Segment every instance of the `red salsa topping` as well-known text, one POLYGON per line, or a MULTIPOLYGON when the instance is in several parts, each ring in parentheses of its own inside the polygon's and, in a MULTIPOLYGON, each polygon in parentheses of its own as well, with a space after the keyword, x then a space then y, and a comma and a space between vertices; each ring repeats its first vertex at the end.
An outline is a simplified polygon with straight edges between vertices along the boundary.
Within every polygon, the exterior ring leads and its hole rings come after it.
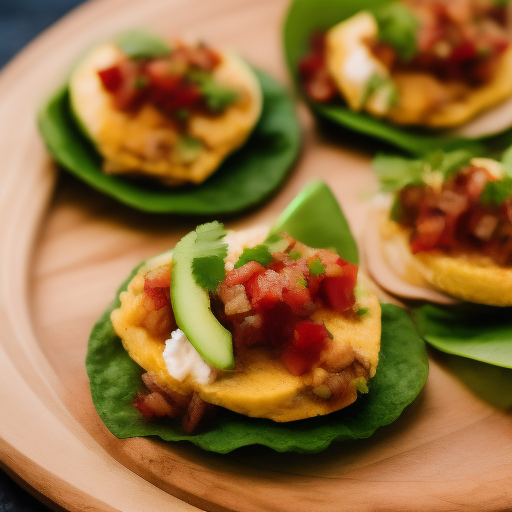
POLYGON ((114 107, 120 110, 133 110, 149 103, 168 116, 179 118, 188 116, 192 110, 217 113, 225 104, 232 103, 236 98, 236 93, 219 86, 211 87, 212 73, 221 62, 221 58, 219 54, 204 44, 193 46, 178 43, 168 56, 153 58, 125 58, 113 66, 97 71, 103 87, 112 95, 114 107), (217 94, 215 106, 209 102, 209 94, 217 94), (222 97, 222 105, 219 104, 219 90, 222 97), (209 92, 205 92, 205 83, 209 92))
POLYGON ((215 297, 218 301, 215 311, 220 321, 228 326, 233 334, 234 347, 238 350, 256 344, 273 345, 281 353, 283 362, 291 373, 299 375, 310 369, 318 359, 321 351, 325 348, 330 335, 324 325, 317 324, 309 319, 312 314, 323 307, 342 313, 353 313, 356 302, 354 292, 357 279, 358 267, 344 260, 334 253, 326 250, 313 250, 288 236, 284 240, 286 247, 271 253, 272 261, 265 266, 253 260, 226 273, 226 279, 220 284, 215 297))
POLYGON ((489 257, 500 265, 512 265, 512 196, 507 197, 501 204, 484 201, 482 192, 488 183, 495 182, 496 178, 485 168, 470 165, 445 181, 440 191, 424 184, 407 186, 399 192, 394 209, 394 220, 405 226, 412 228, 410 244, 413 253, 437 249, 448 251, 476 251, 489 257))
MULTIPOLYGON (((492 79, 501 56, 510 45, 511 41, 510 15, 506 3, 499 4, 491 1, 479 0, 406 0, 402 2, 418 20, 418 27, 415 34, 416 50, 411 60, 403 62, 399 59, 397 49, 390 44, 380 40, 372 40, 367 42, 374 55, 391 71, 422 71, 432 74, 445 81, 455 80, 463 82, 471 86, 477 86, 492 79)), ((310 51, 299 62, 299 75, 302 86, 306 94, 312 99, 319 102, 329 102, 338 95, 335 85, 329 74, 326 63, 325 33, 318 32, 313 34, 310 41, 310 51)))

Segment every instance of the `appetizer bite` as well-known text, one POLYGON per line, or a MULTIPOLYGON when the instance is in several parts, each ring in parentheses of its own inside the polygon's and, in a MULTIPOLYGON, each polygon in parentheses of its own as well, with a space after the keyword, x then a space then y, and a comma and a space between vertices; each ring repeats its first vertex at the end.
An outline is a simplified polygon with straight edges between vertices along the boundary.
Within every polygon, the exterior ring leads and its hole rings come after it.
POLYGON ((341 97, 352 111, 365 111, 378 118, 384 118, 401 125, 411 125, 439 129, 459 126, 489 107, 501 102, 512 95, 512 30, 509 3, 490 0, 460 0, 448 2, 441 0, 402 0, 371 10, 363 10, 322 33, 315 33, 311 38, 311 50, 299 62, 300 81, 307 96, 314 101, 323 103, 334 102, 341 97))
POLYGON ((429 286, 457 299, 493 306, 512 306, 512 179, 509 174, 509 156, 504 156, 504 163, 488 158, 472 158, 463 151, 444 154, 440 152, 424 160, 407 160, 400 158, 377 157, 374 163, 385 191, 395 193, 391 208, 380 214, 379 239, 367 239, 369 267, 376 279, 392 292, 411 298, 422 298, 438 302, 451 302, 450 298, 428 291, 429 286), (378 266, 382 259, 395 276, 394 280, 379 279, 378 266), (412 292, 406 285, 412 286, 412 292))
POLYGON ((105 173, 152 178, 171 186, 189 183, 200 184, 216 171, 224 159, 245 142, 259 119, 262 108, 262 94, 259 81, 249 66, 233 53, 215 50, 204 43, 187 43, 177 40, 171 44, 146 34, 136 47, 131 42, 132 35, 128 34, 94 48, 75 68, 69 79, 70 104, 77 121, 103 158, 102 168, 105 173))
POLYGON ((261 228, 226 236, 218 223, 202 227, 184 237, 175 248, 136 267, 120 288, 117 295, 90 332, 86 363, 94 407, 109 430, 118 438, 156 436, 166 441, 187 441, 207 450, 225 454, 239 447, 258 444, 280 452, 319 452, 332 443, 369 437, 378 427, 394 422, 406 406, 416 398, 428 376, 428 361, 424 344, 406 310, 390 304, 379 304, 372 293, 364 291, 357 266, 358 252, 346 220, 332 192, 324 182, 318 181, 306 186, 274 223, 269 232, 261 228))
POLYGON ((380 308, 377 298, 358 282, 358 267, 328 250, 310 248, 284 233, 265 239, 266 230, 226 235, 221 224, 215 222, 200 226, 181 240, 173 252, 147 261, 120 296, 121 306, 111 314, 112 324, 129 354, 146 372, 142 377, 149 390, 137 395, 134 405, 148 419, 162 416, 181 417, 185 431, 190 433, 215 405, 252 417, 268 418, 278 422, 287 422, 327 414, 345 407, 356 400, 358 392, 366 393, 377 368, 381 331, 380 308))
POLYGON ((75 65, 66 82, 51 94, 38 111, 38 127, 49 152, 58 165, 91 187, 131 207, 146 212, 209 216, 232 214, 256 205, 269 197, 286 179, 300 149, 300 129, 293 100, 283 87, 263 71, 252 68, 231 52, 216 50, 203 43, 169 42, 147 32, 132 29, 92 49, 75 65))

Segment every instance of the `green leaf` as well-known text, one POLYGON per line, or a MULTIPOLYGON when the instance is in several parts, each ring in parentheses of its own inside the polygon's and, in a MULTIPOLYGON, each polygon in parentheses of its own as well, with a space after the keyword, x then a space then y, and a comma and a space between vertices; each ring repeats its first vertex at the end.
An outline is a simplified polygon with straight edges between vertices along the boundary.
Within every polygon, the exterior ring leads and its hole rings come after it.
POLYGON ((130 58, 134 59, 153 58, 162 57, 170 54, 172 50, 168 42, 148 31, 140 30, 131 30, 120 34, 114 38, 114 43, 130 58))
POLYGON ((192 265, 194 280, 201 288, 211 292, 215 291, 218 286, 225 278, 225 271, 224 260, 216 256, 210 256, 208 257, 200 257, 194 259, 192 265))
POLYGON ((506 149, 502 155, 501 160, 501 161, 503 168, 504 173, 508 176, 512 177, 512 146, 511 146, 506 149))
POLYGON ((212 222, 200 225, 196 227, 197 238, 194 245, 194 257, 203 257, 216 256, 222 259, 226 258, 227 254, 228 246, 224 239, 227 233, 223 226, 224 225, 217 221, 212 221, 212 222))
POLYGON ((408 185, 422 183, 422 175, 424 167, 424 162, 419 160, 414 160, 396 156, 390 156, 378 154, 372 162, 372 166, 378 177, 381 187, 381 192, 394 192, 399 190, 408 185))
MULTIPOLYGON (((150 422, 144 420, 131 404, 141 384, 142 370, 128 355, 114 331, 110 319, 110 312, 121 304, 117 297, 95 325, 90 335, 86 364, 94 405, 105 424, 114 435, 120 438, 156 435, 167 441, 189 441, 204 449, 220 453, 227 453, 241 446, 264 445, 280 452, 292 451, 308 453, 321 451, 334 441, 340 442, 369 437, 378 428, 396 420, 406 406, 412 402, 425 384, 428 373, 428 361, 424 344, 418 335, 410 318, 404 310, 393 305, 382 304, 382 334, 378 368, 369 385, 369 393, 359 397, 356 403, 343 410, 324 416, 288 423, 278 423, 263 419, 251 418, 222 410, 211 430, 192 435, 184 434, 178 420, 150 422)), ((304 205, 297 198, 281 217, 276 226, 286 225, 291 236, 320 240, 326 243, 331 236, 330 246, 336 246, 341 241, 354 240, 343 216, 341 220, 336 210, 330 211, 336 215, 330 222, 309 223, 311 233, 304 229, 302 222, 315 208, 315 200, 321 213, 323 203, 333 197, 326 183, 316 182, 307 187, 298 197, 304 205)), ((116 296, 125 289, 139 268, 138 266, 121 286, 116 296)), ((277 241, 279 236, 270 234, 268 240, 277 241)))
POLYGON ((191 79, 198 85, 201 92, 210 111, 216 112, 220 112, 226 109, 230 105, 236 102, 238 98, 238 94, 237 92, 222 85, 215 80, 210 74, 206 73, 197 72, 191 75, 191 79))
POLYGON ((261 244, 251 248, 245 248, 239 258, 235 265, 235 268, 238 268, 242 266, 251 261, 255 261, 266 267, 273 261, 273 257, 270 252, 268 246, 264 244, 261 244))
MULTIPOLYGON (((306 100, 316 114, 349 130, 384 141, 415 155, 423 155, 438 148, 449 150, 460 148, 469 148, 476 154, 485 154, 485 145, 474 139, 451 136, 443 133, 434 134, 430 131, 395 125, 382 119, 378 119, 362 112, 352 112, 344 103, 322 104, 306 100)), ((387 3, 382 0, 293 0, 290 4, 283 29, 284 50, 288 68, 298 91, 302 91, 298 74, 298 62, 309 50, 309 42, 311 34, 319 30, 326 30, 364 9, 374 11, 387 3)), ((484 141, 490 146, 495 138, 484 141)))
POLYGON ((415 316, 421 332, 428 343, 443 352, 471 359, 506 368, 512 368, 512 308, 501 308, 480 306, 476 307, 465 306, 468 309, 444 308, 428 305, 416 310, 415 316))
POLYGON ((310 271, 313 276, 324 274, 326 270, 325 267, 322 262, 319 258, 316 258, 316 259, 312 261, 307 264, 310 271))
POLYGON ((306 186, 290 204, 281 215, 271 229, 267 241, 272 237, 282 232, 286 232, 295 239, 310 247, 327 249, 335 251, 341 258, 358 265, 358 252, 356 244, 344 215, 337 201, 332 192, 324 181, 315 181, 306 186))
MULTIPOLYGON (((266 419, 250 418, 225 410, 220 412, 211 430, 189 435, 183 432, 179 420, 146 421, 131 404, 141 385, 142 370, 128 355, 114 331, 110 319, 110 312, 121 304, 117 298, 105 312, 93 328, 89 340, 86 364, 94 404, 99 415, 109 430, 118 438, 145 436, 157 436, 167 441, 188 441, 206 450, 221 453, 227 453, 239 447, 251 445, 264 445, 280 452, 291 451, 309 453, 321 451, 334 441, 340 442, 369 437, 378 428, 396 420, 406 406, 414 400, 424 385, 428 374, 428 361, 424 344, 418 335, 406 312, 400 308, 387 304, 382 304, 382 334, 380 359, 376 375, 369 383, 369 393, 359 397, 356 403, 343 410, 324 416, 288 423, 277 423, 266 419)), ((119 290, 125 289, 134 272, 119 290)))
POLYGON ((374 13, 379 29, 379 39, 384 42, 392 46, 397 52, 399 59, 405 62, 409 61, 414 57, 417 52, 417 30, 419 26, 419 21, 413 14, 408 7, 400 3, 389 3, 375 10, 374 13))
POLYGON ((179 139, 176 145, 176 154, 179 160, 184 163, 190 163, 197 159, 197 158, 203 150, 204 146, 201 140, 191 136, 184 136, 179 139))
POLYGON ((480 195, 479 202, 485 205, 489 205, 500 206, 505 202, 507 198, 512 197, 512 177, 508 177, 495 181, 487 181, 480 195))
POLYGON ((216 216, 236 213, 254 206, 266 199, 282 184, 297 156, 300 145, 300 130, 293 102, 281 85, 265 74, 256 70, 263 94, 263 108, 261 117, 246 144, 239 150, 231 155, 207 181, 198 186, 190 185, 175 188, 104 174, 101 169, 101 158, 79 128, 70 112, 67 87, 60 88, 44 105, 38 115, 39 129, 51 154, 60 166, 90 186, 129 206, 145 212, 209 216, 216 216))
POLYGON ((418 184, 422 183, 426 175, 433 173, 441 173, 444 180, 452 174, 467 165, 474 154, 467 150, 459 150, 448 152, 439 149, 419 159, 410 159, 397 156, 377 155, 373 160, 372 165, 378 176, 381 186, 382 192, 395 192, 409 185, 418 184))
POLYGON ((192 251, 192 269, 195 282, 202 288, 209 291, 215 291, 217 287, 225 278, 225 271, 224 260, 227 255, 228 246, 223 240, 227 233, 220 222, 215 221, 210 223, 201 225, 196 228, 197 237, 194 243, 192 251))

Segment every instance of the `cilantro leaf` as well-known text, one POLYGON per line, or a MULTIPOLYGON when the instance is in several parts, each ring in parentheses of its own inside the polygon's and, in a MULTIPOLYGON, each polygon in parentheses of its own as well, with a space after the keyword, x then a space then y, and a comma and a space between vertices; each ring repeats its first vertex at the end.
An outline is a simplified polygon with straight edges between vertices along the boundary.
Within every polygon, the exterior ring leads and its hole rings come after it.
POLYGON ((385 104, 386 110, 395 105, 398 100, 398 92, 395 84, 390 77, 379 75, 378 73, 374 73, 366 83, 363 95, 362 104, 366 104, 370 97, 377 92, 382 98, 382 100, 385 104))
POLYGON ((196 228, 197 238, 194 247, 194 257, 217 256, 223 259, 227 256, 228 245, 223 240, 227 233, 222 224, 217 221, 212 222, 200 225, 196 228))
POLYGON ((226 234, 222 224, 216 221, 201 225, 196 228, 196 232, 197 236, 192 249, 193 253, 192 271, 195 282, 201 287, 209 291, 214 291, 217 287, 219 283, 225 279, 225 275, 224 260, 227 255, 228 246, 223 240, 226 234))
POLYGON ((408 185, 421 183, 423 170, 424 166, 424 162, 417 160, 413 160, 401 157, 378 154, 374 159, 372 163, 373 168, 376 172, 381 185, 381 192, 393 192, 401 189, 408 185))
POLYGON ((222 282, 225 278, 225 271, 224 260, 216 256, 207 256, 205 257, 193 258, 192 267, 194 278, 197 284, 202 288, 209 291, 215 291, 220 282, 222 282))
POLYGON ((320 259, 321 258, 316 258, 316 259, 312 261, 307 263, 307 265, 312 275, 315 275, 313 276, 324 274, 326 270, 324 265, 320 259))
POLYGON ((114 40, 115 43, 123 53, 132 59, 138 59, 162 57, 170 54, 172 50, 169 44, 163 39, 149 32, 141 30, 132 30, 119 34, 114 40))
POLYGON ((196 72, 191 75, 191 80, 197 84, 209 110, 213 112, 221 112, 227 108, 230 105, 236 102, 238 98, 238 94, 237 92, 222 85, 215 80, 210 74, 203 72, 196 72))
POLYGON ((438 150, 420 159, 409 159, 402 157, 395 156, 377 155, 373 161, 372 165, 378 176, 381 186, 381 192, 394 192, 400 190, 406 186, 423 183, 428 175, 434 173, 440 173, 444 180, 466 165, 474 155, 470 151, 464 150, 459 150, 448 152, 438 150))
POLYGON ((481 204, 500 206, 505 202, 507 198, 512 197, 512 177, 508 176, 503 179, 496 181, 488 181, 485 185, 480 195, 479 200, 481 204))
POLYGON ((503 168, 504 173, 508 176, 512 176, 512 146, 510 146, 502 155, 501 161, 503 168))
POLYGON ((235 268, 238 268, 242 266, 251 261, 255 261, 266 267, 273 261, 273 257, 270 252, 268 246, 264 244, 261 244, 251 248, 245 248, 235 265, 235 268))
POLYGON ((376 10, 374 15, 378 25, 380 40, 392 46, 397 52, 399 59, 404 62, 410 61, 415 55, 417 51, 417 45, 416 36, 419 25, 419 21, 407 7, 397 2, 386 5, 376 10))

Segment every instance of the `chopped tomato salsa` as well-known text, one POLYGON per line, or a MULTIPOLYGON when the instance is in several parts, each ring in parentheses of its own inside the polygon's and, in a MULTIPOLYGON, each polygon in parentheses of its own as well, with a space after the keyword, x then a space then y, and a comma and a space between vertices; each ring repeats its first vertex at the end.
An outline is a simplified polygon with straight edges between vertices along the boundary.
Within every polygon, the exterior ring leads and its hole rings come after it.
POLYGON ((409 186, 401 190, 397 196, 396 221, 412 229, 410 246, 413 253, 437 249, 447 251, 476 251, 491 258, 499 265, 512 265, 512 197, 508 197, 501 203, 482 201, 485 186, 497 180, 487 169, 469 165, 445 181, 439 191, 425 184, 409 186))
MULTIPOLYGON (((488 0, 404 0, 403 3, 418 21, 418 26, 414 34, 416 45, 415 52, 412 58, 404 63, 399 57, 399 51, 389 43, 376 38, 366 41, 372 53, 390 71, 418 71, 432 74, 444 81, 461 81, 471 86, 476 86, 486 83, 494 76, 500 57, 511 44, 509 10, 506 2, 500 3, 488 0)), ((328 102, 338 97, 338 92, 327 68, 326 57, 325 32, 314 32, 310 39, 310 51, 300 59, 298 66, 300 82, 307 96, 317 102, 328 102)))
MULTIPOLYGON (((145 104, 151 104, 164 114, 179 119, 192 111, 201 111, 212 113, 206 94, 200 85, 212 80, 212 73, 221 62, 221 56, 206 45, 188 46, 178 42, 175 49, 166 57, 138 59, 125 58, 115 65, 105 69, 98 70, 98 75, 104 88, 112 97, 114 107, 120 110, 134 110, 145 104)), ((235 98, 236 94, 232 93, 230 98, 235 98)), ((210 94, 213 88, 209 86, 210 94)))
POLYGON ((214 298, 220 301, 214 309, 217 316, 232 332, 235 347, 242 348, 259 343, 272 345, 280 351, 283 362, 292 375, 301 375, 313 366, 329 339, 329 334, 325 326, 313 322, 308 318, 316 311, 325 307, 347 315, 353 313, 356 302, 354 291, 357 279, 358 267, 344 260, 334 253, 326 250, 314 250, 283 234, 288 244, 287 248, 271 253, 273 259, 266 267, 253 260, 226 273, 226 279, 219 286, 214 298), (238 304, 238 308, 231 305, 238 304))

